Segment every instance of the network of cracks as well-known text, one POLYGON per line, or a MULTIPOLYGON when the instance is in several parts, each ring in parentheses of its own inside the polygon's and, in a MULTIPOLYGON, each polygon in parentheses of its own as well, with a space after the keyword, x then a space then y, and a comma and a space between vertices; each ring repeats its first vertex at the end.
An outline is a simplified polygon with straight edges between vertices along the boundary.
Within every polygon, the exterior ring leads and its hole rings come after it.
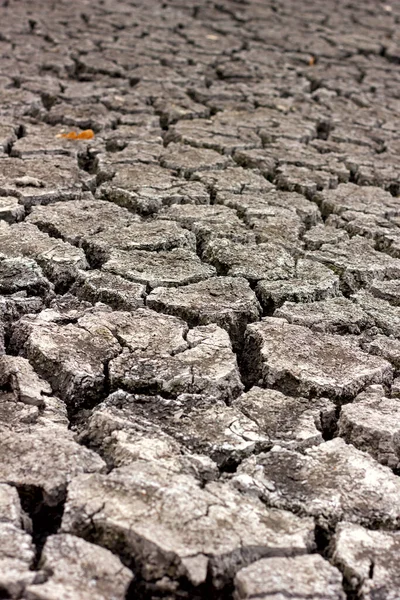
POLYGON ((400 136, 400 8, 384 2, 237 0, 96 0, 5 0, 0 8, 0 503, 0 598, 11 600, 305 600, 397 600, 400 583, 400 136), (66 139, 62 134, 92 129, 93 139, 66 139))

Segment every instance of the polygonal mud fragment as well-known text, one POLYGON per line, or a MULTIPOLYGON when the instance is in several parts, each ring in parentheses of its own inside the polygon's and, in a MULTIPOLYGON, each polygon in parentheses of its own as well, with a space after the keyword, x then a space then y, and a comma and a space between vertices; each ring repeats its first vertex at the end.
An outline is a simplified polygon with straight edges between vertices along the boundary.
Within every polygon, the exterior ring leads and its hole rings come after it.
POLYGON ((151 252, 136 250, 127 251, 121 250, 111 250, 109 259, 102 266, 102 270, 113 273, 134 282, 140 283, 152 288, 161 286, 172 287, 194 283, 207 279, 215 274, 215 267, 202 263, 199 257, 193 252, 183 248, 176 248, 170 251, 151 252))
POLYGON ((371 336, 367 334, 367 335, 360 338, 360 347, 365 351, 373 355, 381 357, 390 362, 393 366, 396 372, 398 372, 400 368, 400 340, 382 335, 377 335, 371 338, 371 336))
POLYGON ((76 276, 79 269, 86 269, 88 265, 84 254, 82 250, 74 247, 67 243, 50 237, 35 226, 26 222, 10 226, 4 222, 0 222, 0 258, 16 258, 25 257, 34 259, 42 269, 45 275, 51 279, 55 284, 64 287, 69 284, 76 276))
POLYGON ((263 306, 264 310, 269 311, 274 308, 281 306, 285 301, 294 302, 312 302, 338 296, 340 294, 339 287, 339 278, 334 272, 323 265, 306 259, 299 259, 296 263, 293 275, 294 276, 286 280, 271 281, 263 280, 258 282, 256 289, 257 296, 263 306))
POLYGON ((260 174, 250 169, 244 169, 241 167, 229 167, 221 171, 210 171, 202 173, 195 173, 192 178, 201 182, 214 194, 221 192, 228 192, 238 194, 260 192, 268 192, 274 189, 274 186, 260 174))
POLYGON ((35 557, 35 549, 30 536, 22 530, 23 526, 30 526, 29 519, 22 510, 17 490, 6 483, 0 483, 0 589, 5 598, 20 598, 26 585, 34 581, 36 574, 32 569, 35 557))
POLYGON ((89 271, 81 271, 75 283, 71 288, 71 292, 79 298, 93 303, 100 302, 110 305, 114 310, 126 310, 131 311, 143 306, 144 302, 144 297, 146 289, 144 285, 132 282, 112 273, 96 270, 89 271))
POLYGON ((367 215, 354 212, 348 211, 342 216, 332 215, 327 219, 326 224, 345 229, 351 237, 358 235, 374 241, 377 250, 383 251, 392 256, 399 258, 399 231, 397 225, 398 221, 398 217, 393 217, 389 219, 379 216, 367 214, 367 215))
MULTIPOLYGON (((189 452, 178 440, 182 433, 174 417, 180 417, 185 406, 190 407, 202 402, 205 398, 189 395, 183 395, 174 400, 164 398, 157 396, 131 395, 121 390, 117 390, 96 407, 87 422, 82 423, 81 437, 102 455, 111 468, 129 465, 136 460, 154 461, 176 473, 188 474, 203 482, 217 479, 220 475, 217 464, 205 454, 200 455, 189 452), (167 432, 170 422, 178 433, 176 438, 167 432)), ((198 444, 202 443, 204 448, 213 449, 207 440, 193 439, 198 444)), ((219 456, 223 459, 230 453, 226 445, 226 453, 219 456)), ((238 446, 239 436, 234 441, 238 446)), ((213 402, 222 403, 213 399, 213 402)))
POLYGON ((134 564, 145 581, 161 591, 171 578, 177 580, 188 590, 182 597, 188 597, 204 584, 208 575, 217 588, 223 588, 237 569, 262 556, 303 554, 313 547, 313 522, 309 519, 302 519, 284 511, 268 510, 256 499, 245 498, 227 484, 209 483, 202 489, 193 477, 176 473, 155 462, 136 461, 129 466, 115 469, 108 475, 86 475, 75 478, 69 487, 68 498, 63 517, 62 530, 95 539, 110 550, 120 552, 126 564, 134 564))
POLYGON ((235 211, 225 206, 209 205, 188 205, 180 206, 174 205, 160 212, 157 218, 176 220, 184 227, 188 228, 195 234, 199 249, 203 250, 207 242, 213 239, 227 238, 240 243, 244 243, 255 242, 255 236, 244 224, 238 217, 235 211))
POLYGON ((400 409, 400 402, 396 399, 386 398, 384 390, 381 386, 371 386, 364 392, 357 396, 353 402, 342 407, 339 423, 339 435, 359 449, 367 452, 382 464, 387 465, 394 469, 398 469, 400 465, 400 429, 399 425, 400 409))
POLYGON ((373 323, 377 329, 377 333, 382 333, 391 337, 400 338, 400 308, 393 306, 385 300, 377 298, 365 291, 362 291, 352 297, 352 301, 364 312, 373 323))
POLYGON ((48 537, 42 552, 38 567, 46 577, 46 581, 28 587, 26 593, 27 600, 57 600, 68 598, 80 600, 125 600, 127 589, 133 578, 132 572, 123 565, 117 556, 105 549, 74 536, 67 534, 60 534, 48 537))
POLYGON ((87 312, 78 322, 79 326, 93 335, 100 333, 103 329, 109 331, 127 351, 149 354, 159 353, 161 356, 174 355, 184 351, 189 346, 185 338, 189 328, 182 320, 172 316, 159 314, 154 311, 146 309, 139 309, 132 313, 112 311, 104 311, 100 309, 87 312))
POLYGON ((342 575, 338 569, 332 566, 318 554, 293 557, 267 558, 259 560, 238 572, 235 578, 235 600, 248 600, 255 598, 262 600, 282 600, 287 597, 293 600, 301 600, 305 598, 324 598, 324 600, 345 600, 346 596, 342 587, 342 575))
POLYGON ((244 217, 244 221, 247 225, 254 232, 257 242, 261 243, 266 242, 279 242, 290 245, 301 245, 300 238, 305 231, 305 227, 300 217, 294 212, 285 208, 273 206, 268 206, 261 208, 250 208, 245 211, 244 217))
POLYGON ((293 277, 295 272, 295 259, 279 244, 268 243, 256 245, 251 244, 247 245, 235 243, 227 239, 217 239, 209 242, 205 248, 204 259, 213 265, 217 270, 218 274, 236 277, 243 277, 254 283, 262 279, 269 280, 289 279, 293 277))
MULTIPOLYGON (((214 123, 212 119, 200 119, 182 120, 170 127, 164 139, 165 143, 175 142, 179 142, 190 146, 202 148, 210 148, 224 154, 229 154, 235 150, 240 149, 257 147, 261 147, 261 141, 256 132, 247 127, 238 127, 237 122, 232 127, 232 120, 233 116, 228 111, 223 115, 230 120, 230 126, 228 132, 225 123, 214 123)), ((239 114, 237 114, 235 118, 239 118, 239 114)))
POLYGON ((67 484, 74 477, 80 473, 88 473, 104 470, 105 464, 102 459, 93 452, 81 446, 74 441, 72 433, 67 430, 61 430, 60 426, 46 428, 40 425, 33 427, 31 423, 24 426, 7 428, 5 422, 0 422, 2 432, 0 444, 0 451, 1 461, 0 472, 1 480, 17 487, 40 488, 43 492, 44 502, 50 506, 54 506, 60 503, 64 498, 67 484))
POLYGON ((260 432, 270 440, 271 444, 294 449, 312 446, 323 442, 323 431, 330 431, 334 428, 335 416, 335 405, 325 398, 309 400, 301 397, 286 396, 279 391, 254 387, 251 390, 235 399, 232 403, 232 407, 239 410, 250 419, 256 423, 260 432))
MULTIPOLYGON (((154 458, 167 458, 186 449, 186 454, 207 455, 222 468, 232 467, 251 453, 269 449, 271 445, 270 440, 264 435, 256 421, 249 418, 238 408, 228 407, 222 400, 197 395, 183 394, 174 399, 167 399, 157 396, 131 395, 118 391, 95 408, 88 424, 87 434, 92 444, 103 447, 114 463, 120 452, 122 443, 137 448, 138 454, 137 458, 145 458, 144 454, 139 454, 145 447, 145 441, 158 445, 158 454, 154 458)), ((134 460, 132 452, 131 461, 134 460)))
POLYGON ((76 161, 68 157, 43 157, 39 159, 22 160, 18 158, 3 159, 0 163, 0 191, 3 196, 16 196, 25 207, 30 207, 39 204, 47 204, 52 202, 75 199, 80 197, 83 191, 88 189, 90 185, 90 175, 79 169, 76 161))
POLYGON ((294 192, 285 192, 272 187, 267 193, 247 192, 236 193, 220 191, 216 194, 215 203, 227 206, 236 210, 241 217, 244 217, 248 212, 262 210, 268 208, 276 207, 290 211, 293 215, 297 215, 307 228, 317 224, 321 222, 321 216, 317 205, 303 196, 294 192))
POLYGON ((20 204, 18 198, 11 196, 4 197, 0 197, 0 219, 5 221, 11 224, 12 223, 23 220, 25 213, 24 206, 20 204))
POLYGON ((21 527, 26 519, 26 515, 23 513, 18 493, 15 487, 13 487, 4 483, 0 483, 0 521, 3 523, 9 523, 17 527, 21 527))
POLYGON ((204 325, 214 323, 227 330, 235 347, 239 347, 243 337, 245 329, 248 323, 258 320, 260 315, 260 307, 254 293, 245 279, 225 277, 214 277, 205 281, 174 289, 170 288, 157 288, 146 298, 146 303, 149 308, 165 313, 180 317, 191 326, 204 325))
MULTIPOLYGON (((186 342, 182 339, 182 344, 179 350, 163 349, 161 331, 154 335, 151 345, 146 339, 141 348, 129 341, 129 352, 125 351, 118 357, 110 362, 109 369, 111 386, 115 389, 119 387, 135 392, 146 390, 160 392, 174 396, 184 393, 197 394, 206 394, 229 401, 236 397, 243 389, 235 357, 232 351, 228 333, 214 324, 194 328, 187 333, 186 342)), ((175 317, 162 317, 167 320, 175 317)), ((137 335, 143 335, 139 329, 137 335)))
POLYGON ((400 278, 400 261, 374 249, 371 242, 357 235, 349 240, 334 244, 323 244, 319 250, 305 253, 307 258, 321 262, 330 268, 341 277, 341 283, 346 291, 355 292, 360 288, 371 283, 374 279, 378 280, 382 280, 394 278, 400 278))
POLYGON ((68 127, 86 129, 92 129, 97 132, 105 128, 111 128, 117 124, 117 117, 112 111, 108 111, 102 103, 96 102, 91 102, 87 101, 81 104, 68 103, 63 101, 55 103, 46 114, 44 120, 51 125, 64 125, 68 127))
POLYGON ((0 356, 0 386, 11 388, 17 402, 42 407, 46 398, 51 395, 51 388, 49 384, 38 376, 28 361, 22 357, 8 356, 0 356))
POLYGON ((26 297, 23 291, 10 296, 0 296, 0 331, 2 336, 4 332, 8 338, 11 334, 11 328, 13 323, 24 315, 27 314, 33 314, 41 311, 44 307, 43 300, 39 297, 26 297))
POLYGON ((184 248, 192 251, 196 251, 196 239, 194 234, 181 227, 173 221, 148 221, 150 222, 133 223, 125 227, 114 227, 86 237, 83 244, 89 260, 93 264, 100 264, 110 257, 110 250, 113 248, 126 251, 136 250, 157 251, 167 251, 176 248, 184 248))
POLYGON ((283 319, 265 318, 259 323, 248 325, 245 340, 245 345, 242 357, 243 371, 248 384, 255 384, 259 382, 267 387, 276 387, 292 395, 317 396, 327 396, 340 401, 353 397, 367 384, 391 382, 392 376, 392 369, 389 363, 382 359, 361 352, 353 340, 334 335, 318 334, 304 327, 289 324, 283 319))
POLYGON ((49 305, 48 309, 45 309, 42 314, 43 319, 47 321, 53 321, 62 324, 74 323, 88 312, 92 310, 105 311, 109 310, 107 307, 100 305, 94 309, 91 303, 80 299, 69 292, 63 295, 56 295, 49 305))
POLYGON ((311 228, 310 230, 306 232, 302 238, 306 245, 307 250, 318 250, 325 244, 335 244, 339 242, 346 241, 349 239, 349 235, 344 230, 332 227, 329 227, 325 224, 321 224, 311 228))
POLYGON ((358 305, 344 297, 338 297, 325 300, 303 304, 299 304, 292 302, 286 302, 274 312, 274 317, 282 318, 292 324, 308 327, 317 332, 343 334, 347 333, 354 334, 358 334, 364 329, 373 327, 375 325, 374 320, 358 305))
POLYGON ((105 199, 144 215, 151 214, 158 211, 163 205, 178 204, 202 204, 209 203, 209 196, 204 186, 196 182, 191 182, 180 179, 167 169, 154 165, 148 165, 144 171, 142 165, 127 165, 121 164, 112 180, 102 184, 98 192, 101 198, 105 199))
POLYGON ((171 143, 162 153, 160 159, 161 166, 172 170, 178 172, 181 176, 188 177, 193 173, 198 171, 219 170, 234 164, 230 157, 222 155, 214 150, 203 148, 196 148, 186 145, 171 143))
POLYGON ((372 600, 379 598, 387 600, 397 600, 400 583, 400 578, 398 568, 398 563, 400 556, 400 532, 372 531, 355 524, 343 522, 339 524, 332 542, 333 562, 343 572, 345 581, 349 589, 355 593, 360 600, 372 600))
POLYGON ((256 149, 236 150, 233 154, 233 160, 239 165, 245 168, 257 169, 262 173, 264 177, 268 178, 274 175, 277 164, 277 160, 272 157, 263 149, 255 148, 256 149))
POLYGON ((46 296, 52 288, 52 284, 43 276, 42 270, 35 261, 29 258, 18 257, 0 260, 0 294, 12 294, 23 291, 30 295, 46 296))
POLYGON ((52 127, 44 123, 30 123, 24 124, 24 135, 13 143, 11 154, 12 157, 26 159, 39 158, 44 155, 57 156, 68 156, 75 157, 80 149, 76 144, 71 144, 70 140, 64 139, 59 136, 60 131, 60 127, 52 127))
POLYGON ((29 535, 18 527, 8 522, 0 522, 0 588, 5 598, 17 599, 21 598, 27 585, 33 583, 36 577, 36 573, 32 570, 35 558, 35 548, 29 535))
POLYGON ((377 298, 388 301, 390 303, 395 306, 400 306, 400 280, 382 281, 377 280, 372 282, 367 291, 377 298))
MULTIPOLYGON (((163 461, 168 460, 170 465, 174 459, 181 456, 182 448, 178 442, 163 430, 160 424, 147 418, 146 409, 157 407, 161 411, 168 410, 170 404, 172 411, 181 404, 180 400, 175 401, 167 400, 159 396, 132 395, 122 390, 118 390, 109 396, 94 409, 87 423, 83 424, 84 429, 82 434, 84 439, 88 440, 92 448, 96 448, 111 466, 125 466, 136 460, 150 460, 163 461)), ((182 471, 182 465, 179 465, 178 472, 182 471)))
POLYGON ((83 239, 88 238, 97 233, 115 228, 121 229, 134 222, 136 218, 127 210, 104 201, 92 199, 78 200, 46 206, 37 206, 33 208, 26 220, 50 235, 61 238, 73 245, 80 245, 83 239))
POLYGON ((98 327, 90 332, 76 324, 70 323, 63 325, 63 317, 55 311, 45 311, 36 316, 27 316, 22 318, 15 327, 11 343, 14 348, 27 357, 40 375, 49 381, 53 389, 68 403, 79 404, 89 400, 93 402, 103 391, 106 384, 105 371, 105 366, 109 360, 121 352, 121 347, 109 329, 103 326, 100 320, 98 327), (60 323, 54 322, 59 319, 60 323))
POLYGON ((348 211, 356 213, 368 214, 385 217, 398 215, 400 211, 397 200, 388 192, 378 187, 356 185, 352 183, 340 184, 335 190, 326 190, 318 195, 317 199, 321 209, 322 214, 326 217, 332 214, 342 215, 348 211))
POLYGON ((277 119, 275 114, 271 114, 269 119, 265 119, 261 124, 261 128, 259 134, 263 142, 263 145, 268 147, 268 145, 286 139, 295 141, 307 144, 310 141, 316 136, 316 124, 313 122, 306 119, 301 121, 293 115, 287 113, 286 118, 281 121, 277 119))
POLYGON ((336 188, 339 182, 338 176, 325 171, 310 169, 293 165, 289 165, 283 164, 277 168, 275 182, 278 187, 289 192, 296 192, 304 195, 308 198, 313 198, 320 190, 332 188, 336 188))
POLYGON ((2 357, 0 368, 0 385, 11 391, 0 393, 0 480, 23 490, 40 489, 43 501, 50 506, 54 506, 64 499, 67 484, 76 474, 102 470, 105 465, 98 455, 75 442, 72 432, 68 430, 68 422, 64 405, 56 398, 51 396, 52 391, 48 384, 37 376, 27 361, 17 357, 2 357))
POLYGON ((371 527, 398 528, 400 520, 400 481, 388 467, 380 465, 366 453, 346 444, 341 438, 337 438, 307 449, 302 453, 275 446, 268 454, 262 454, 246 459, 241 463, 234 478, 235 484, 243 491, 259 495, 271 506, 318 518, 323 526, 326 522, 332 525, 343 519, 371 527))

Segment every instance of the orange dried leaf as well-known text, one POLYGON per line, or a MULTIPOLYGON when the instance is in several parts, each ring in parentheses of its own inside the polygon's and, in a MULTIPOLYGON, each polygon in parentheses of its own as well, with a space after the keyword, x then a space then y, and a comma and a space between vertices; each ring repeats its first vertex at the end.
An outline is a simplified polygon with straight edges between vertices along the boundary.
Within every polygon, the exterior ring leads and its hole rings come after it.
POLYGON ((77 135, 79 135, 75 132, 69 132, 67 133, 63 133, 59 134, 59 137, 67 139, 77 139, 77 135))
POLYGON ((62 138, 74 140, 86 140, 94 138, 94 134, 93 130, 89 129, 83 131, 79 134, 73 131, 66 133, 62 133, 57 136, 62 138))
POLYGON ((77 139, 90 139, 94 138, 94 134, 93 130, 89 129, 81 132, 77 137, 77 139))

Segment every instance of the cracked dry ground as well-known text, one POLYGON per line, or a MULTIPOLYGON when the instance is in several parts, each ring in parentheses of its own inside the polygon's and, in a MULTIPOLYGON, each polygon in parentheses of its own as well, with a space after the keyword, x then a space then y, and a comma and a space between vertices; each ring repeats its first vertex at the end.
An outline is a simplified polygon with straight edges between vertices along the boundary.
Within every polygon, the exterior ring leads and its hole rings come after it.
POLYGON ((289 600, 398 600, 400 596, 400 59, 400 5, 380 2, 239 0, 59 0, 7 0, 0 9, 0 598, 27 600, 289 600), (73 141, 58 137, 61 132, 94 130, 93 140, 73 141))

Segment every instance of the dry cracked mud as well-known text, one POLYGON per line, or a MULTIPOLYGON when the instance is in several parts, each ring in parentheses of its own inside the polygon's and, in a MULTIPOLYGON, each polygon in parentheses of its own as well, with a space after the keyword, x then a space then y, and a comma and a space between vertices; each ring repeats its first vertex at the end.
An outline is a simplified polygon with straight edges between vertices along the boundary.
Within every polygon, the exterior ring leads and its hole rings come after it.
POLYGON ((252 0, 0 0, 0 598, 7 600, 399 600, 400 591, 400 5, 396 1, 252 0), (75 140, 64 135, 92 130, 75 140))

